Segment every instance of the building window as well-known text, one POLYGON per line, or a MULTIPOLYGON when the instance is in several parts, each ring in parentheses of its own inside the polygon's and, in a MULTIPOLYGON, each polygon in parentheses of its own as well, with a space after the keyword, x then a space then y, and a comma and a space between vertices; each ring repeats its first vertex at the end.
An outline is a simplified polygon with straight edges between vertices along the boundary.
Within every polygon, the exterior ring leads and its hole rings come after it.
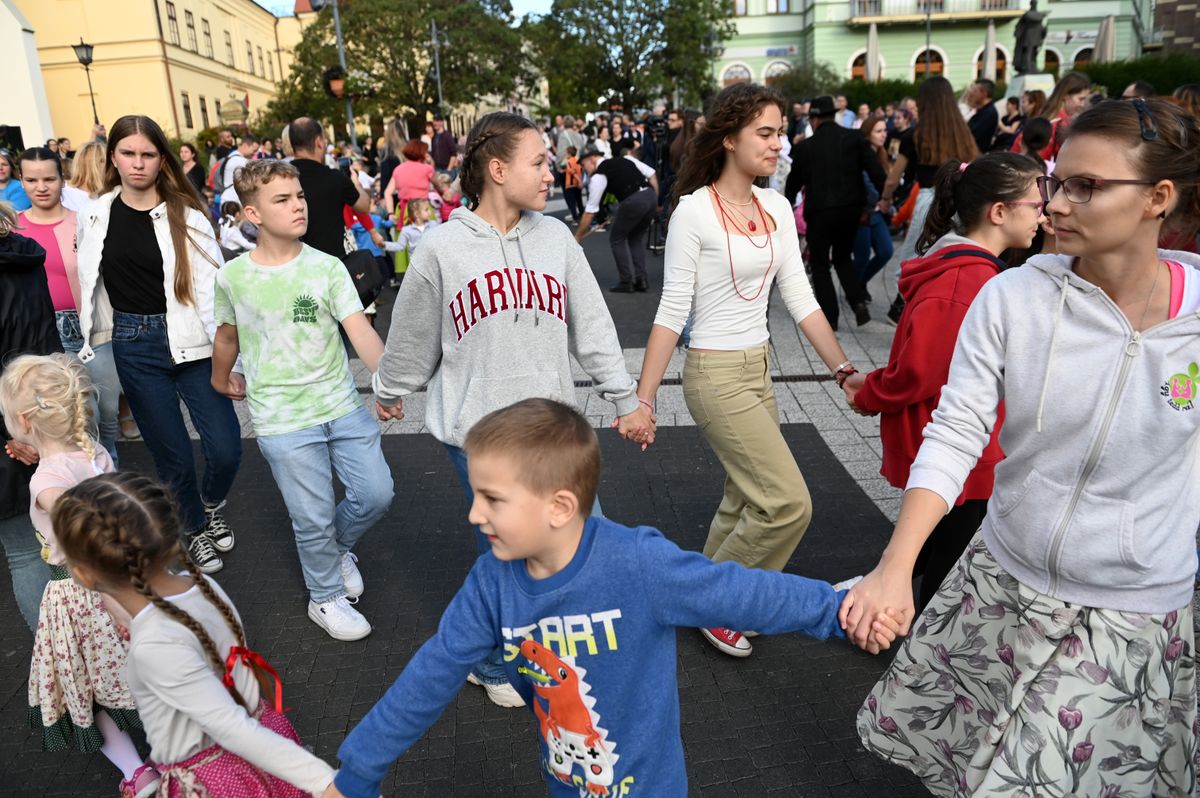
POLYGON ((257 47, 256 49, 257 55, 258 71, 259 77, 265 77, 266 74, 265 69, 263 51, 261 47, 257 47))
POLYGON ((267 63, 268 77, 271 82, 275 82, 274 66, 274 62, 272 57, 267 57, 267 63))
MULTIPOLYGON (((996 48, 996 73, 995 80, 998 82, 1006 82, 1006 58, 1004 52, 1000 48, 996 48)), ((985 54, 981 52, 976 63, 976 78, 982 78, 985 65, 985 54)))
POLYGON ((168 20, 169 36, 172 44, 176 45, 180 45, 180 37, 178 25, 176 9, 174 3, 168 1, 166 4, 168 20))
POLYGON ((182 108, 184 116, 184 125, 189 130, 194 128, 193 119, 189 96, 187 92, 182 92, 182 108))
POLYGON ((769 64, 764 72, 764 83, 769 86, 773 85, 777 82, 790 71, 791 66, 788 62, 780 61, 776 61, 769 64))
POLYGON ((745 16, 747 13, 747 0, 733 0, 733 12, 734 16, 745 16))
POLYGON ((194 17, 192 12, 185 10, 185 23, 187 30, 189 48, 194 52, 198 52, 197 34, 196 31, 194 17))
POLYGON ((230 31, 225 31, 224 34, 227 62, 230 67, 234 67, 234 53, 230 31))
POLYGON ((1055 50, 1046 49, 1045 55, 1043 71, 1052 75, 1057 79, 1060 73, 1061 65, 1059 55, 1055 50))
POLYGON ((767 0, 767 14, 785 14, 789 12, 789 0, 767 0))
POLYGON ((214 58, 214 54, 213 43, 209 21, 206 19, 202 19, 202 31, 206 56, 211 59, 214 58))
POLYGON ((723 86, 728 86, 740 83, 748 83, 752 82, 752 75, 750 71, 746 66, 740 65, 731 65, 725 69, 722 75, 723 86))
POLYGON ((247 56, 246 71, 252 74, 254 73, 254 57, 252 43, 248 40, 246 40, 246 54, 247 56))
POLYGON ((940 53, 934 50, 923 51, 917 55, 913 65, 913 72, 915 81, 922 79, 926 76, 926 56, 928 51, 928 72, 929 76, 941 76, 944 72, 944 62, 940 53))
POLYGON ((206 99, 202 94, 199 98, 199 104, 201 115, 201 120, 204 128, 210 127, 210 123, 206 99))
POLYGON ((1086 68, 1089 64, 1093 55, 1093 48, 1084 48, 1077 53, 1074 58, 1073 67, 1076 70, 1081 70, 1086 68))

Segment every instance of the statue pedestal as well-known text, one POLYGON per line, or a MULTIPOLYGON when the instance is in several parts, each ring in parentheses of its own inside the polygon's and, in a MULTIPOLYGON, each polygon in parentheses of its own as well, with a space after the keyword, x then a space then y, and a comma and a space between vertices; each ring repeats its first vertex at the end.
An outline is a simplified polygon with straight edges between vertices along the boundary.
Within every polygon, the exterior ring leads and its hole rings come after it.
POLYGON ((1021 98, 1025 91, 1042 90, 1048 98, 1057 83, 1054 76, 1048 73, 1030 73, 1016 76, 1006 87, 1006 96, 1021 98))

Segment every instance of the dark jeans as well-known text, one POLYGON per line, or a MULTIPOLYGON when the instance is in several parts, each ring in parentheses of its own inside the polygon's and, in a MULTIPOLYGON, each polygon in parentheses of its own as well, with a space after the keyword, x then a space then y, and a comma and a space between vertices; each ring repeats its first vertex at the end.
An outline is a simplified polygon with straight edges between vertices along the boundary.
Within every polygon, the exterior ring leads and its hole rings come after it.
POLYGON ((628 197, 616 206, 609 229, 610 244, 615 260, 621 283, 628 285, 647 281, 645 258, 645 238, 652 218, 656 210, 656 194, 651 188, 644 188, 628 197))
POLYGON ((859 226, 854 247, 854 262, 859 281, 865 287, 869 282, 890 260, 895 250, 887 218, 881 212, 873 211, 870 215, 870 223, 865 226, 859 226))
POLYGON ((170 356, 165 315, 139 315, 114 312, 113 351, 118 373, 134 418, 153 457, 158 477, 170 486, 178 503, 184 533, 189 536, 205 526, 204 504, 215 505, 225 500, 240 465, 241 451, 240 426, 231 401, 214 390, 211 384, 211 359, 175 364, 170 356), (180 398, 186 404, 193 424, 199 435, 206 465, 202 483, 198 487, 192 446, 180 405, 180 398))
POLYGON ((579 187, 567 187, 563 189, 564 197, 566 203, 573 220, 578 221, 584 210, 584 205, 582 199, 582 189, 579 187))
POLYGON ((987 511, 987 500, 966 500, 962 505, 954 506, 936 526, 923 546, 913 570, 922 574, 920 590, 916 609, 919 614, 928 604, 952 570, 981 525, 987 511))
POLYGON ((830 253, 832 248, 832 265, 837 274, 848 303, 852 306, 865 301, 866 293, 853 266, 852 253, 858 231, 861 209, 854 207, 826 209, 806 212, 807 236, 814 295, 832 327, 837 330, 839 311, 837 292, 833 285, 830 269, 831 262, 830 253))

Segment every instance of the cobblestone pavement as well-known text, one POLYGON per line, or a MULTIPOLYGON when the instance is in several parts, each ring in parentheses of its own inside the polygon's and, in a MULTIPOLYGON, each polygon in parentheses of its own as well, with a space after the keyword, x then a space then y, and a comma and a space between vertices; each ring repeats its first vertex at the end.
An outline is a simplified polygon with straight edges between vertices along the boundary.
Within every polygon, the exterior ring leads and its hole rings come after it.
MULTIPOLYGON (((283 504, 253 440, 246 440, 244 461, 226 514, 240 538, 219 578, 246 620, 249 641, 280 670, 294 722, 306 743, 332 763, 340 740, 390 684, 419 645, 434 631, 441 612, 464 578, 473 558, 461 492, 442 446, 422 432, 423 394, 406 402, 407 420, 388 424, 384 450, 396 481, 396 499, 388 516, 359 545, 367 590, 360 607, 376 628, 370 638, 354 643, 333 642, 305 618, 303 585, 283 504)), ((692 630, 680 630, 678 673, 691 796, 927 796, 917 779, 863 751, 852 722, 860 702, 887 665, 841 642, 819 642, 793 635, 756 639, 753 657, 738 661, 716 652, 692 630)), ((772 356, 784 431, 814 495, 814 521, 786 570, 831 581, 870 569, 887 539, 899 495, 879 478, 878 423, 852 415, 776 297, 771 306, 772 356)), ((655 525, 685 548, 700 549, 721 491, 723 471, 686 412, 678 385, 666 385, 659 395, 660 434, 657 444, 645 454, 608 432, 601 435, 605 465, 600 493, 606 514, 622 523, 655 525)), ((535 752, 533 720, 527 711, 497 709, 476 688, 465 689, 426 736, 398 763, 385 785, 385 795, 443 796, 544 795, 535 752)), ((0 727, 0 771, 6 776, 0 795, 112 796, 117 772, 99 755, 42 753, 36 737, 24 728, 30 636, 15 610, 6 569, 0 577, 0 727)), ((658 300, 655 292, 645 295, 606 295, 634 376, 658 300)), ((853 331, 844 325, 839 338, 861 370, 886 363, 892 328, 875 321, 853 331)), ((584 242, 602 288, 616 280, 604 233, 584 242)), ((598 427, 611 422, 612 407, 580 388, 579 404, 598 427)), ((121 444, 124 467, 151 473, 153 466, 143 444, 121 444)), ((661 286, 661 259, 650 257, 652 285, 661 286)), ((878 318, 886 311, 882 288, 872 285, 878 318)), ((667 377, 677 377, 683 359, 677 355, 667 377)))

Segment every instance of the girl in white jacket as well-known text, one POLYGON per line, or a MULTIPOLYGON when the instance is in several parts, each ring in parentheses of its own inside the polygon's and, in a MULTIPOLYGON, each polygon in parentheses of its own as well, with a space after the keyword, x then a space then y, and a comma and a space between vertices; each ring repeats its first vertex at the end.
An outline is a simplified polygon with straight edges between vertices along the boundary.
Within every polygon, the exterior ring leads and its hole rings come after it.
POLYGON ((179 506, 190 556, 205 574, 219 571, 223 564, 216 552, 231 550, 235 538, 220 513, 241 461, 240 426, 231 401, 211 388, 211 349, 215 326, 213 308, 215 273, 223 258, 211 224, 190 186, 159 125, 146 116, 122 116, 111 129, 107 146, 106 192, 80 215, 77 240, 80 289, 80 327, 85 343, 78 356, 86 363, 94 356, 92 347, 111 340, 118 374, 144 439, 153 456, 159 478, 171 486, 179 506), (180 407, 182 398, 201 440, 206 466, 202 482, 198 485, 190 440, 180 407))

